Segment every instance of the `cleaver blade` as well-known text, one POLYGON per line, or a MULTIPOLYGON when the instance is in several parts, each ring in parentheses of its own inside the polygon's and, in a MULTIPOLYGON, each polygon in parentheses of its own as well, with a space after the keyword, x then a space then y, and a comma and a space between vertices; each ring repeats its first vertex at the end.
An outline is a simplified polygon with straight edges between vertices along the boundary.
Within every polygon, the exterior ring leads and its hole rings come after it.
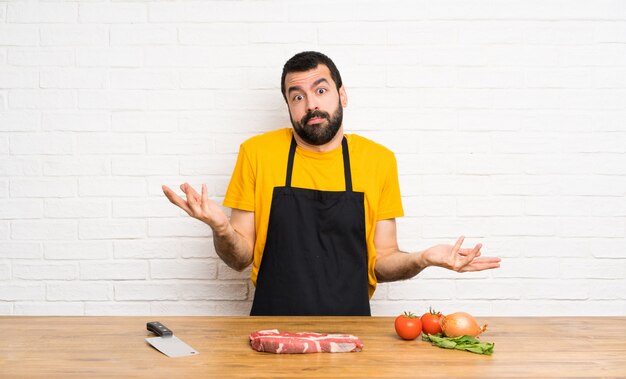
POLYGON ((159 322, 147 322, 147 329, 157 335, 159 337, 146 338, 146 341, 152 346, 164 354, 170 357, 178 357, 196 355, 200 353, 175 336, 171 330, 159 322))

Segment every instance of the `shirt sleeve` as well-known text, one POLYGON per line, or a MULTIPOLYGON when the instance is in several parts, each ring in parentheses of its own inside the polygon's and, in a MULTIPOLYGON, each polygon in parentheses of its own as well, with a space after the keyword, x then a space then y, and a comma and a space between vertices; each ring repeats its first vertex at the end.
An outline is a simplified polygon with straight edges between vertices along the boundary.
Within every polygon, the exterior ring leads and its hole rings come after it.
POLYGON ((255 207, 255 185, 256 177, 254 167, 251 162, 244 146, 243 143, 240 147, 237 160, 224 200, 223 205, 227 207, 248 211, 254 211, 255 207))
POLYGON ((384 178, 381 193, 377 215, 377 221, 399 217, 404 215, 401 197, 398 174, 397 164, 395 156, 392 152, 389 159, 390 160, 386 161, 386 168, 385 173, 382 177, 384 178))

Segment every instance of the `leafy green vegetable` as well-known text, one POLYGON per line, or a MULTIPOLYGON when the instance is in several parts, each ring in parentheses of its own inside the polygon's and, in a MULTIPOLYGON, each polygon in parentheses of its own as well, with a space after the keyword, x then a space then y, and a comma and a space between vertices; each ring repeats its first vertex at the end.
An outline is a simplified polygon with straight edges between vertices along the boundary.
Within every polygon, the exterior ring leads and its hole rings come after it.
POLYGON ((444 337, 439 333, 435 335, 427 334, 422 334, 422 339, 429 342, 438 347, 449 349, 455 349, 467 351, 478 354, 489 355, 493 354, 494 345, 496 344, 489 342, 481 342, 475 338, 467 335, 453 338, 448 337, 444 337))

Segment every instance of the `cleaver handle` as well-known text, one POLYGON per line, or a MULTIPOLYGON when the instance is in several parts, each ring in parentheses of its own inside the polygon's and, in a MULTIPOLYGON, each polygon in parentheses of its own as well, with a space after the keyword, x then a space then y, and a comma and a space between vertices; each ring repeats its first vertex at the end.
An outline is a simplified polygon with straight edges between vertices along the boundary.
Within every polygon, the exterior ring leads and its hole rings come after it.
POLYGON ((173 336, 173 332, 168 328, 164 325, 157 321, 153 322, 148 322, 147 325, 147 330, 151 331, 152 332, 158 336, 167 337, 173 336))

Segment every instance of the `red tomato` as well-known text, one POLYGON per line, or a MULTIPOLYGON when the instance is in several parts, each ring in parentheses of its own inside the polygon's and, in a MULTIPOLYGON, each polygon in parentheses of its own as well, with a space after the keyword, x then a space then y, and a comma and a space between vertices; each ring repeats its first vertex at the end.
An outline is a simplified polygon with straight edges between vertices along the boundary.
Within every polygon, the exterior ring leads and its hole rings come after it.
POLYGON ((419 317, 415 315, 410 312, 405 312, 395 318, 395 328, 397 335, 406 340, 412 340, 416 338, 421 334, 422 324, 419 317))
POLYGON ((442 333, 442 327, 441 322, 443 315, 439 312, 433 311, 435 310, 430 309, 430 311, 422 315, 421 319, 422 325, 422 329, 423 333, 427 334, 431 334, 433 335, 438 333, 442 333))

